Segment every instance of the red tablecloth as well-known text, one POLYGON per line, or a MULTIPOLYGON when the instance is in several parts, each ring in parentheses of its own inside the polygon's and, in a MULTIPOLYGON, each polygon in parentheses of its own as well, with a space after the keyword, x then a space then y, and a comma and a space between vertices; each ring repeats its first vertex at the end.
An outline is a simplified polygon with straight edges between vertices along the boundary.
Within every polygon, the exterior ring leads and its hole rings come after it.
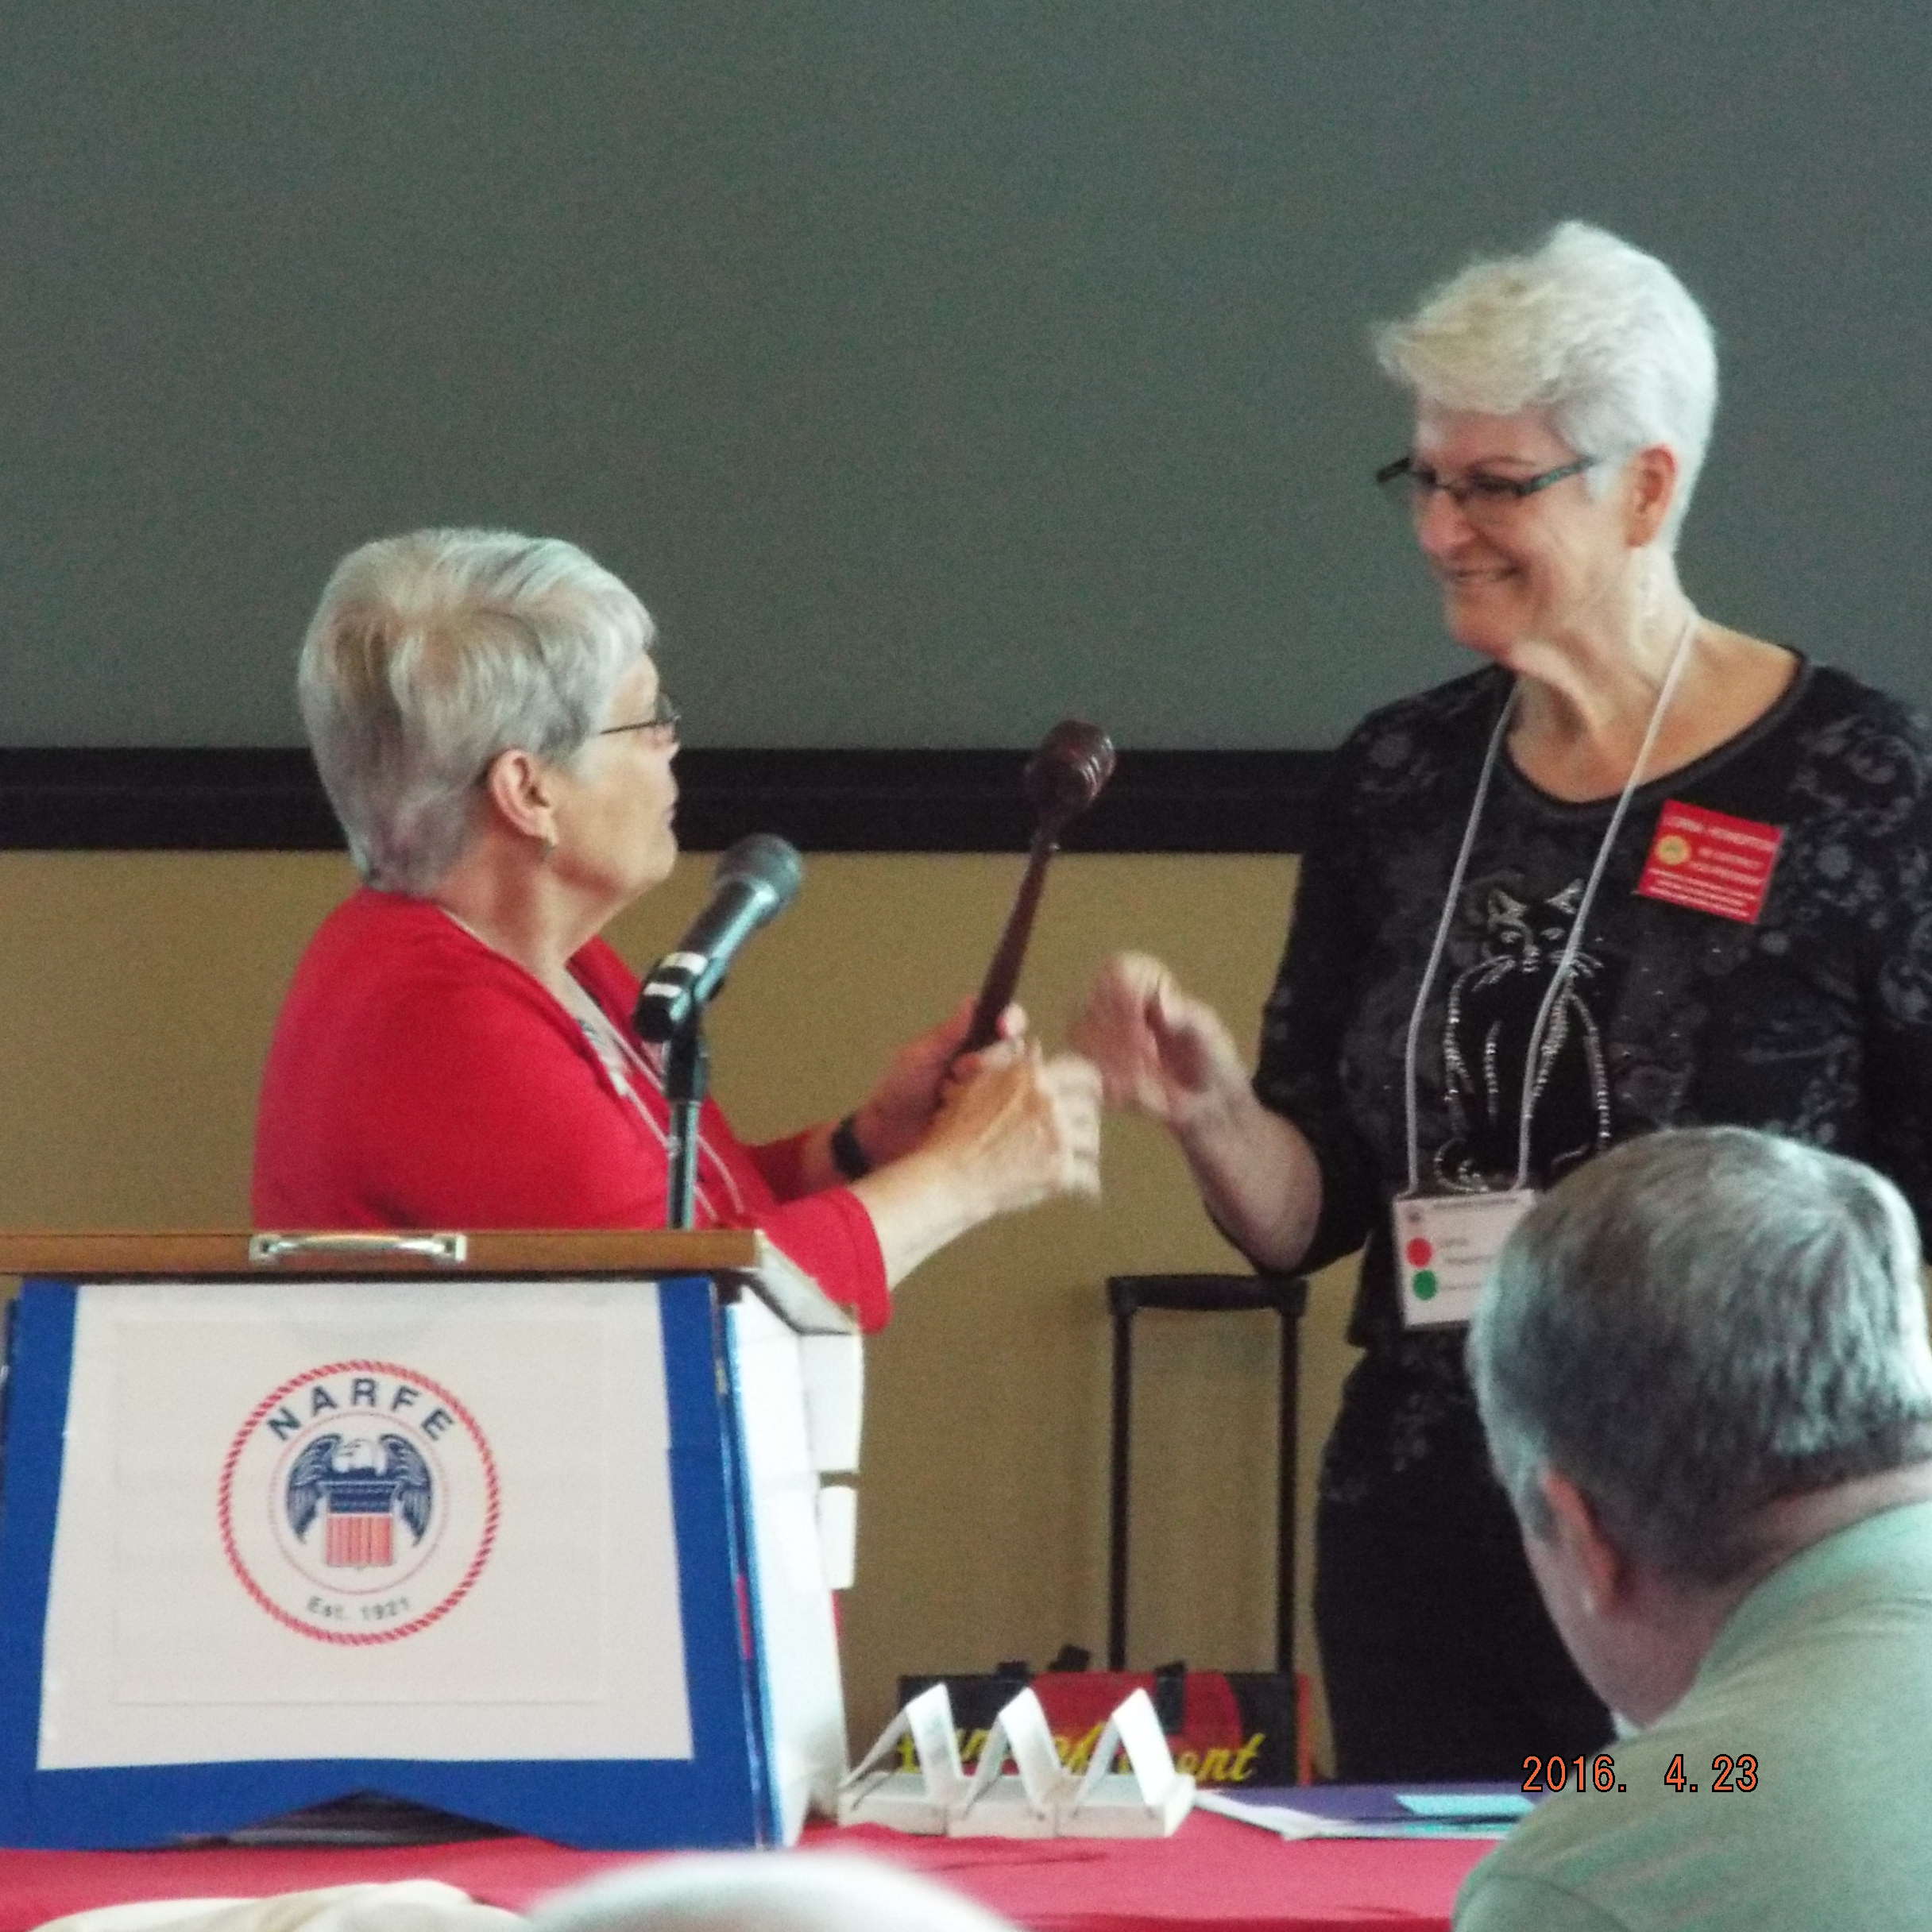
MULTIPOLYGON (((1329 1928, 1447 1928, 1454 1894, 1464 1874, 1490 1847, 1482 1842, 1281 1841, 1256 1829, 1198 1813, 1169 1841, 922 1840, 875 1828, 809 1828, 804 1847, 874 1852, 952 1884, 1031 1932, 1323 1932, 1329 1928)), ((360 1881, 439 1879, 486 1903, 527 1910, 551 1891, 634 1861, 632 1855, 574 1851, 516 1837, 419 1848, 370 1849, 192 1849, 125 1853, 0 1850, 0 1932, 25 1932, 68 1912, 133 1899, 204 1896, 250 1897, 360 1881)))

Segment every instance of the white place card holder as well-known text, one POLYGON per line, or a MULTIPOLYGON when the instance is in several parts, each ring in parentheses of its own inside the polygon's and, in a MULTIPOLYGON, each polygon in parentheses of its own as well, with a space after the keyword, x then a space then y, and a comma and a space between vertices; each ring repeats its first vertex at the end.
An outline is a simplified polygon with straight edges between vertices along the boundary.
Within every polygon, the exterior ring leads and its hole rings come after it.
POLYGON ((1058 1834, 1061 1810, 1072 1791, 1072 1780, 1062 1768, 1046 1717, 1031 1687, 1022 1689, 1002 1709, 989 1731, 971 1783, 948 1822, 949 1835, 959 1837, 1049 1837, 1058 1834), (1005 1772, 1009 1759, 1015 1767, 1013 1775, 1005 1772))
POLYGON ((892 1720, 861 1761, 840 1783, 837 1818, 840 1826, 870 1822, 909 1833, 941 1835, 947 1832, 952 1812, 964 1799, 967 1788, 949 1694, 944 1683, 936 1683, 910 1702, 892 1720), (896 1768, 902 1741, 910 1740, 915 1768, 910 1771, 896 1768))
POLYGON ((1103 1837, 1163 1837, 1172 1834, 1192 1806, 1196 1789, 1195 1778, 1177 1770, 1153 1704, 1146 1690, 1136 1690, 1111 1714, 1077 1788, 1062 1808, 1058 1830, 1063 1836, 1103 1837), (1115 1759, 1125 1758, 1125 1772, 1112 1769, 1115 1759))

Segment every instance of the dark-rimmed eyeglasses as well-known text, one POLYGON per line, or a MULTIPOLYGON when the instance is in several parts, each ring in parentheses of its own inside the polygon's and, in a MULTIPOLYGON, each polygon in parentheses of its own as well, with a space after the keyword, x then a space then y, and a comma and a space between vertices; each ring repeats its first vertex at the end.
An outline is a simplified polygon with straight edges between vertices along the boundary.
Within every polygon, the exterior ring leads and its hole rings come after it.
POLYGON ((1600 459, 1588 455, 1527 477, 1512 477, 1477 469, 1459 478, 1447 477, 1407 454, 1379 468, 1374 480, 1384 493, 1420 515, 1436 491, 1448 495, 1465 514, 1477 517, 1506 512, 1524 500, 1594 466, 1600 459))
POLYGON ((662 690, 657 694, 650 715, 645 719, 598 729, 593 736, 616 735, 636 732, 652 733, 653 742, 667 744, 678 742, 682 714, 662 690))

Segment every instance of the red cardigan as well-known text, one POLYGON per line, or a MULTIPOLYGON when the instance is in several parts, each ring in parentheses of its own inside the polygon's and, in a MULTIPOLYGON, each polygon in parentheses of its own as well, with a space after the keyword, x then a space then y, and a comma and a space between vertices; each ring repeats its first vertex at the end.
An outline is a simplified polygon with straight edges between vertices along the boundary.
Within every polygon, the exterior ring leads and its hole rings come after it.
MULTIPOLYGON (((533 976, 465 930, 431 902, 363 889, 333 911, 310 943, 281 1010, 267 1061, 257 1122, 253 1191, 254 1223, 266 1229, 661 1227, 667 1207, 666 1103, 655 1084, 639 1081, 651 1122, 620 1093, 578 1022, 533 976)), ((752 1148, 736 1140, 714 1102, 703 1107, 697 1225, 753 1226, 763 1231, 871 1329, 883 1325, 890 1308, 883 1262, 871 1217, 848 1188, 800 1194, 801 1136, 752 1148)), ((573 956, 571 972, 628 1035, 639 982, 600 939, 573 956)))

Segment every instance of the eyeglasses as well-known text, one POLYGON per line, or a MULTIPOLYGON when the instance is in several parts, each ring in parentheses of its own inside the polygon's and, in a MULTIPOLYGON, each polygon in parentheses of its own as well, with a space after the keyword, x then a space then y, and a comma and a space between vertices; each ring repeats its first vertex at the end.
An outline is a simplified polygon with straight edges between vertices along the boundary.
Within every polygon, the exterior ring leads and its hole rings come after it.
POLYGON ((1524 499, 1594 466, 1600 459, 1589 455, 1528 477, 1517 479, 1478 469, 1456 480, 1443 477, 1431 467, 1406 455, 1384 466, 1375 473, 1374 481, 1389 498, 1401 502, 1418 516, 1425 510, 1431 497, 1438 490, 1449 496, 1464 514, 1474 520, 1503 516, 1524 499))
POLYGON ((660 688, 648 717, 633 722, 601 728, 592 735, 601 736, 639 732, 653 733, 652 742, 664 745, 674 744, 678 740, 681 713, 660 688))

